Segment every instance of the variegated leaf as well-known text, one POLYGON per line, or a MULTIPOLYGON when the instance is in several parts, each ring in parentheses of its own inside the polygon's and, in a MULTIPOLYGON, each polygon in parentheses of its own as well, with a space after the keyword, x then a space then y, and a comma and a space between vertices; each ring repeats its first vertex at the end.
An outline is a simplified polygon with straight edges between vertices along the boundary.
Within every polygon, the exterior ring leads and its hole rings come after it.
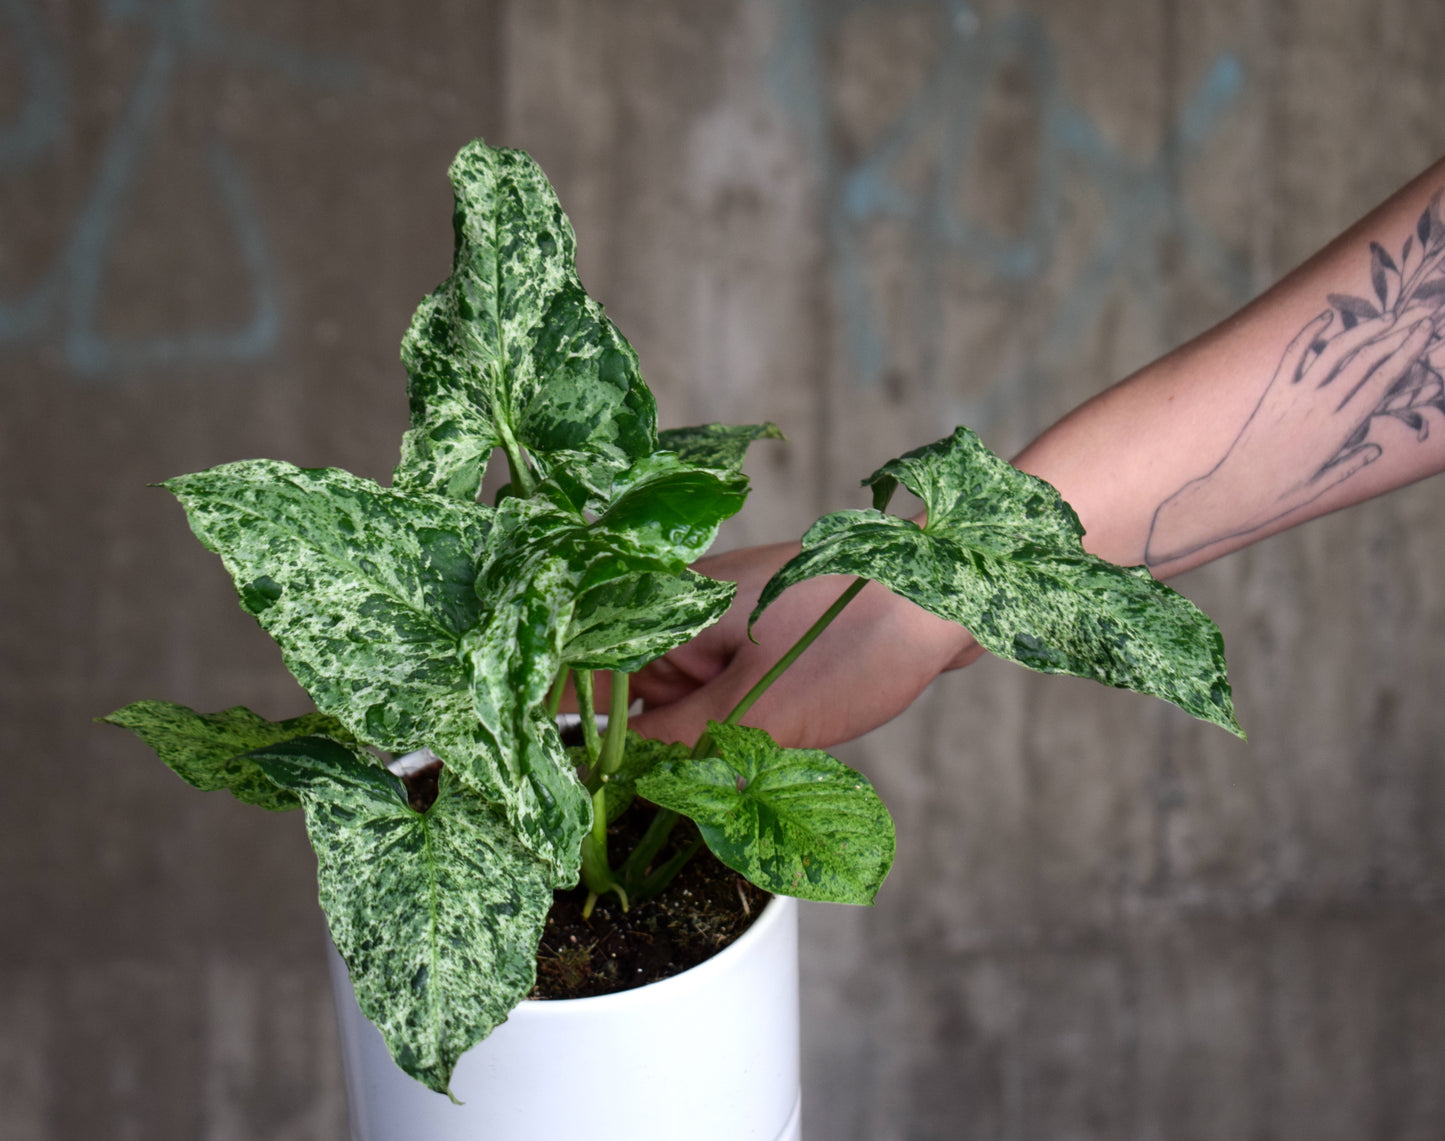
POLYGON ((461 655, 462 639, 487 613, 474 583, 488 551, 509 538, 493 535, 494 520, 512 515, 434 495, 402 493, 334 469, 300 469, 274 461, 249 461, 171 480, 166 484, 186 506, 192 528, 205 546, 219 554, 236 582, 244 605, 280 644, 287 665, 321 710, 336 717, 361 740, 398 753, 424 746, 472 781, 480 794, 502 805, 525 843, 552 862, 563 882, 575 877, 580 839, 591 816, 589 799, 568 771, 557 772, 555 786, 546 779, 516 781, 495 737, 482 732, 472 701, 470 679, 461 655))
MULTIPOLYGON (((680 466, 672 455, 644 460, 609 512, 591 523, 573 522, 566 508, 539 498, 503 501, 493 516, 494 526, 476 592, 485 611, 482 622, 462 638, 461 651, 482 736, 490 746, 452 764, 462 778, 483 791, 497 785, 526 788, 549 833, 581 836, 590 824, 590 800, 577 780, 553 725, 543 714, 544 699, 565 659, 565 642, 578 596, 648 572, 678 572, 710 543, 721 518, 739 505, 747 481, 680 466)), ((634 642, 648 635, 633 629, 634 642)))
POLYGON ((273 784, 257 763, 246 755, 254 750, 306 736, 321 735, 347 741, 351 736, 335 718, 317 712, 279 722, 269 721, 240 706, 205 715, 181 705, 160 701, 139 701, 102 718, 107 723, 130 730, 152 747, 166 765, 193 787, 204 790, 228 790, 240 801, 274 811, 289 810, 300 806, 297 797, 273 784))
POLYGON ((253 754, 270 779, 301 799, 318 864, 319 895, 335 943, 347 964, 362 1013, 377 1026, 399 1067, 435 1091, 446 1093, 457 1058, 500 1024, 533 987, 537 948, 553 898, 551 868, 518 843, 504 815, 442 770, 436 802, 423 814, 410 809, 403 786, 383 767, 330 741, 308 737, 253 754))
POLYGON ((659 433, 659 449, 677 453, 682 460, 691 464, 735 473, 741 470, 747 449, 751 443, 759 439, 785 439, 781 430, 772 421, 756 425, 737 425, 711 424, 664 430, 659 433))
POLYGON ((737 590, 736 583, 716 580, 684 570, 679 575, 643 574, 611 582, 586 592, 576 602, 562 655, 563 661, 575 668, 594 670, 609 669, 632 672, 691 638, 723 617, 737 590))
POLYGON ((420 305, 403 340, 402 357, 408 371, 412 420, 395 478, 396 486, 474 498, 490 453, 495 446, 527 449, 544 467, 547 453, 566 451, 641 458, 656 448, 655 401, 640 377, 635 352, 577 280, 574 232, 542 170, 528 155, 476 141, 460 151, 449 171, 456 200, 454 222, 456 245, 451 276, 420 305))
POLYGON ((1071 674, 1161 697, 1193 715, 1243 736, 1234 718, 1221 635, 1214 623, 1187 599, 1151 577, 1146 567, 1119 567, 1084 552, 1079 519, 1049 483, 1017 470, 992 453, 965 427, 952 436, 890 462, 866 480, 881 505, 900 481, 923 500, 928 511, 925 527, 875 510, 838 512, 818 520, 803 538, 803 550, 766 585, 752 616, 753 622, 786 587, 816 575, 849 574, 873 579, 930 611, 964 625, 989 652, 1043 672, 1071 674))
MULTIPOLYGON (((518 561, 517 572, 500 590, 487 593, 488 612, 485 621, 462 639, 461 652, 480 736, 489 746, 454 766, 462 779, 483 790, 500 785, 526 790, 525 803, 548 834, 567 837, 575 857, 592 821, 591 798, 578 779, 553 722, 544 714, 544 701, 560 666, 561 651, 580 573, 560 557, 538 554, 518 561)), ((525 816, 520 822, 527 831, 536 826, 525 816)))
POLYGON ((820 750, 783 749, 763 730, 711 722, 708 728, 719 755, 706 758, 662 760, 635 782, 638 795, 695 820, 710 850, 724 863, 767 891, 807 899, 858 904, 870 904, 892 864, 895 849, 894 826, 886 809, 865 777, 820 750))

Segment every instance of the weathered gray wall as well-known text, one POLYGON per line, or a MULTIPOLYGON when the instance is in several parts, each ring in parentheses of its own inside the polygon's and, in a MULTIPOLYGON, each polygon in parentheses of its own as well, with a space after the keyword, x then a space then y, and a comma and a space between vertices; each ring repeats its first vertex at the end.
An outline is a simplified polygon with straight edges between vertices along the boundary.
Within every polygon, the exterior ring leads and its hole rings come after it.
MULTIPOLYGON (((636 345, 668 423, 774 417, 793 443, 757 454, 755 501, 729 543, 792 536, 822 510, 858 502, 856 480, 878 461, 966 422, 1006 453, 1082 399, 1232 310, 1445 150, 1445 7, 1431 0, 1041 0, 1028 4, 861 0, 520 0, 437 4, 0 0, 0 358, 4 641, 0 723, 8 780, 0 804, 0 1133, 7 1139, 341 1139, 345 1118, 307 851, 298 823, 192 793, 95 716, 143 695, 289 716, 302 698, 155 480, 251 454, 387 475, 406 411, 395 347, 414 302, 447 272, 450 240, 446 161, 472 135, 533 150, 554 178, 580 235, 582 275, 636 345)), ((928 1141, 947 1138, 1439 1138, 1445 1129, 1445 776, 1438 755, 1445 740, 1445 507, 1435 480, 1265 543, 1179 582, 1225 629, 1248 746, 1141 699, 986 662, 942 680, 908 716, 842 752, 876 778, 900 825, 899 864, 874 911, 809 908, 805 921, 808 1135, 821 1141, 928 1141)))

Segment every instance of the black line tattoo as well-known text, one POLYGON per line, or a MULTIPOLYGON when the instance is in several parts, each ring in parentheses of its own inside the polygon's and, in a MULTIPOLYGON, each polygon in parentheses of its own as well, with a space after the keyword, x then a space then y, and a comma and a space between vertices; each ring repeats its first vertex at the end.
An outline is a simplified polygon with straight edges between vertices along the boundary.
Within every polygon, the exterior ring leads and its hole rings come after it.
POLYGON ((1227 452, 1208 473, 1187 483, 1157 507, 1146 542, 1145 561, 1151 567, 1177 560, 1221 541, 1251 534, 1310 503, 1383 455, 1382 434, 1371 432, 1378 420, 1392 419, 1412 430, 1421 443, 1429 437, 1432 412, 1445 417, 1445 220, 1440 212, 1444 190, 1437 190, 1402 247, 1398 261, 1378 243, 1370 242, 1372 299, 1342 294, 1328 295, 1329 308, 1306 325, 1287 347, 1263 395, 1227 452), (1226 531, 1200 536, 1199 519, 1234 519, 1226 531))

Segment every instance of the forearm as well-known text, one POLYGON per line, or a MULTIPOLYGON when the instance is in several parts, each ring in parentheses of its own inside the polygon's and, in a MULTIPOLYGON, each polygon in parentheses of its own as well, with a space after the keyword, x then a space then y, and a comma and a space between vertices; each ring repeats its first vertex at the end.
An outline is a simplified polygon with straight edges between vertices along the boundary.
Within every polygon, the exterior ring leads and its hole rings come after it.
POLYGON ((1443 160, 1234 317, 1076 409, 1015 457, 1015 465, 1051 481, 1080 514, 1090 551, 1126 565, 1147 562, 1158 577, 1179 573, 1288 527, 1445 469, 1445 399, 1439 381, 1445 358, 1445 229, 1436 195, 1445 183, 1443 160))

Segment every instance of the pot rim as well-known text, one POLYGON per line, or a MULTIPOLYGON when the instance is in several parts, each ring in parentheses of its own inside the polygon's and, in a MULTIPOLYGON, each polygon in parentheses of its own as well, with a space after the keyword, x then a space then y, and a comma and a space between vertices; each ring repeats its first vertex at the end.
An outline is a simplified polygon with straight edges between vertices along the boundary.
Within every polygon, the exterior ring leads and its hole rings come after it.
POLYGON ((615 993, 568 999, 526 999, 513 1010, 509 1017, 543 1018, 578 1013, 604 1013, 608 1007, 618 1007, 652 1001, 668 1002, 682 990, 706 986, 715 974, 728 970, 734 960, 750 952, 753 946, 771 937, 776 928, 790 921, 796 912, 797 898, 774 894, 750 927, 738 938, 712 957, 676 975, 615 993))

